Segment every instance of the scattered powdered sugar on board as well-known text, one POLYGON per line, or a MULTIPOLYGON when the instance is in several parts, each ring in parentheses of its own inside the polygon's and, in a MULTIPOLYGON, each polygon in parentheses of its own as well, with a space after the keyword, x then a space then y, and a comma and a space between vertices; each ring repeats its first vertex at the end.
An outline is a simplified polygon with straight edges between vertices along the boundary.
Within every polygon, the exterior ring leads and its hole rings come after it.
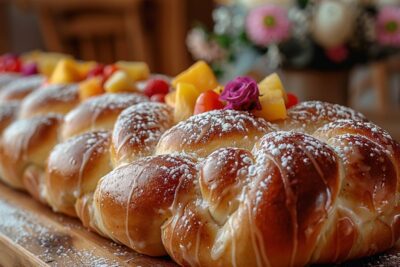
MULTIPOLYGON (((39 218, 35 215, 29 212, 25 212, 0 198, 0 232, 32 253, 37 255, 39 259, 52 266, 97 266, 120 266, 120 264, 112 260, 95 255, 95 249, 77 249, 73 247, 71 236, 60 232, 54 229, 50 226, 44 226, 44 224, 39 222, 39 218)), ((119 248, 115 251, 122 251, 119 248)))
POLYGON ((400 266, 400 247, 398 244, 396 247, 384 253, 381 253, 377 255, 357 260, 350 261, 345 263, 333 265, 312 265, 312 267, 325 267, 329 266, 346 267, 396 267, 400 266))

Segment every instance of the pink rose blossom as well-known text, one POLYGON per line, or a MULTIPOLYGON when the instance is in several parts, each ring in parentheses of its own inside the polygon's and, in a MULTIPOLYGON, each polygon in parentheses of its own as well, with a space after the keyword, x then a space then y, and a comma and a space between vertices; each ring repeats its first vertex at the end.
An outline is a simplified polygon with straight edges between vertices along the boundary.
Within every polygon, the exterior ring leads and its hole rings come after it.
POLYGON ((220 100, 228 102, 224 109, 230 109, 239 110, 250 111, 254 109, 261 110, 261 105, 259 101, 259 97, 260 95, 258 86, 255 80, 249 77, 238 77, 233 80, 227 83, 223 91, 220 96, 220 100))
POLYGON ((400 7, 389 6, 381 9, 378 15, 377 22, 377 34, 378 42, 383 45, 396 46, 400 46, 400 7))
POLYGON ((249 13, 246 20, 246 31, 249 38, 252 41, 256 44, 262 46, 267 46, 274 43, 278 43, 283 41, 289 37, 290 29, 290 22, 287 15, 287 10, 281 7, 269 4, 252 9, 249 13))

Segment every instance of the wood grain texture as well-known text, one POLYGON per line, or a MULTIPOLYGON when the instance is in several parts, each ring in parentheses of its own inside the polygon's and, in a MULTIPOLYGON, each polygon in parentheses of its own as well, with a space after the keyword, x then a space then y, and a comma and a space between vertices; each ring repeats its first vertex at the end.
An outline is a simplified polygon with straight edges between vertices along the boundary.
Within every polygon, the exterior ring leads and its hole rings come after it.
MULTIPOLYGON (((75 219, 54 213, 48 208, 36 202, 27 195, 10 189, 0 182, 0 267, 17 266, 144 266, 176 266, 169 258, 152 258, 134 252, 124 247, 88 231, 75 219)), ((376 256, 334 266, 354 267, 363 266, 369 267, 378 266, 390 267, 400 266, 400 244, 389 251, 376 256)))
POLYGON ((170 259, 146 257, 114 243, 86 230, 77 220, 53 213, 50 209, 34 201, 26 194, 12 190, 0 183, 0 266, 119 266, 176 266, 170 259))

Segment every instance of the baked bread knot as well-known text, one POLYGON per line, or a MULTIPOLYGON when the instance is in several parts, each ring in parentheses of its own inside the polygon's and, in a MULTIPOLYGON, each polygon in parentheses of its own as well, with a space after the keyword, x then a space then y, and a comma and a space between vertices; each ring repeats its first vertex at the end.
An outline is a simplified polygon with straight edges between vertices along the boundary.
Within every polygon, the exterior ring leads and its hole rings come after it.
POLYGON ((34 91, 41 87, 45 80, 44 76, 38 75, 34 75, 27 77, 21 77, 8 83, 0 88, 0 103, 4 103, 10 101, 20 101, 34 91))
POLYGON ((182 152, 195 155, 199 157, 204 157, 208 155, 219 148, 228 146, 251 149, 256 141, 263 135, 276 129, 273 125, 261 118, 258 118, 247 112, 231 110, 216 110, 193 116, 186 120, 181 122, 166 132, 161 138, 156 149, 156 154, 166 154, 176 152, 182 152))
POLYGON ((122 111, 130 106, 143 102, 147 102, 149 100, 146 96, 138 94, 129 94, 105 94, 88 99, 66 115, 62 131, 62 136, 64 140, 69 138, 86 132, 100 130, 112 130, 115 122, 118 116, 122 111))
POLYGON ((97 131, 72 137, 57 145, 50 155, 47 164, 45 187, 47 194, 47 202, 54 210, 74 217, 78 214, 83 214, 82 207, 75 209, 75 203, 81 198, 89 197, 95 190, 98 180, 116 167, 131 162, 140 157, 151 155, 161 135, 172 125, 173 117, 172 109, 165 104, 150 102, 145 102, 134 105, 124 110, 118 117, 112 134, 102 131, 97 131))
POLYGON ((23 101, 21 107, 19 115, 20 118, 28 118, 40 115, 45 115, 49 113, 55 113, 63 115, 67 114, 70 111, 76 106, 78 105, 80 101, 78 91, 78 86, 74 84, 70 85, 52 85, 44 86, 28 95, 23 101))
POLYGON ((12 82, 20 78, 21 76, 19 74, 15 73, 0 73, 0 90, 2 90, 2 88, 11 82, 12 82))
POLYGON ((169 106, 164 104, 152 102, 145 102, 130 107, 123 111, 118 118, 113 130, 112 145, 111 150, 114 167, 123 164, 129 163, 141 157, 152 155, 157 144, 162 134, 173 126, 173 109, 169 106))
POLYGON ((147 255, 163 255, 167 253, 179 264, 185 266, 301 266, 312 264, 341 262, 374 254, 392 247, 399 238, 400 231, 399 182, 399 144, 385 131, 367 121, 364 116, 347 109, 329 104, 314 102, 315 108, 309 102, 294 108, 308 110, 303 114, 313 114, 314 110, 330 111, 329 115, 320 115, 323 123, 317 123, 320 128, 316 129, 314 119, 305 120, 300 124, 288 122, 282 124, 285 130, 291 125, 295 128, 290 131, 278 131, 268 123, 245 112, 220 110, 194 116, 168 130, 160 139, 155 152, 160 155, 145 157, 115 169, 100 180, 94 193, 79 199, 76 206, 79 216, 85 225, 105 236, 147 255), (233 130, 223 131, 223 123, 230 123, 233 130), (242 138, 248 135, 252 138, 242 138))
POLYGON ((16 101, 11 101, 6 103, 2 103, 0 106, 0 136, 6 128, 15 120, 17 119, 20 106, 20 102, 16 101))
MULTIPOLYGON (((72 109, 79 103, 79 99, 76 85, 51 85, 41 87, 32 91, 23 101, 9 101, 2 104, 0 110, 0 121, 5 126, 9 126, 2 137, 0 156, 0 163, 1 177, 4 181, 12 186, 20 189, 24 189, 23 183, 26 185, 25 189, 30 192, 33 196, 43 202, 45 202, 43 184, 43 176, 47 158, 52 148, 60 141, 59 134, 59 130, 63 122, 63 116, 72 109)), ((40 77, 33 76, 31 83, 36 83, 40 77)), ((25 82, 21 88, 28 88, 25 82)))
POLYGON ((285 130, 300 132, 311 134, 320 127, 330 122, 333 122, 342 119, 350 119, 354 121, 367 121, 366 117, 362 114, 350 108, 336 104, 329 103, 320 101, 306 101, 298 104, 288 110, 287 119, 282 121, 278 123, 280 129, 285 130))
POLYGON ((27 189, 36 199, 41 199, 41 190, 38 186, 43 178, 42 175, 44 171, 46 159, 51 150, 58 142, 58 130, 63 121, 61 115, 52 114, 48 115, 27 119, 18 120, 11 124, 4 132, 1 140, 0 161, 0 167, 1 179, 6 183, 12 187, 20 189, 27 189))
POLYGON ((46 189, 46 201, 55 211, 64 213, 70 216, 76 216, 76 214, 74 206, 77 198, 86 193, 94 191, 99 178, 111 171, 109 147, 111 139, 110 133, 105 131, 99 131, 97 132, 90 132, 77 136, 55 146, 49 155, 44 186, 46 189))

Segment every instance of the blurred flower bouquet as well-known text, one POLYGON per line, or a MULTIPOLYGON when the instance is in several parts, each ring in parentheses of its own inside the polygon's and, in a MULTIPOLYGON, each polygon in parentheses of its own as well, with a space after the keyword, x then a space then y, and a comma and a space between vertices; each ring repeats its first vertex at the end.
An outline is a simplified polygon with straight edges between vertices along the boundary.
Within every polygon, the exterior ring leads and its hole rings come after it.
POLYGON ((213 31, 209 32, 200 26, 192 29, 187 38, 187 44, 194 58, 208 61, 223 81, 245 73, 259 72, 261 76, 280 67, 287 69, 330 71, 346 70, 358 63, 363 63, 373 60, 378 60, 400 51, 400 8, 399 1, 379 0, 282 0, 236 0, 215 9, 213 13, 215 24, 213 31))

